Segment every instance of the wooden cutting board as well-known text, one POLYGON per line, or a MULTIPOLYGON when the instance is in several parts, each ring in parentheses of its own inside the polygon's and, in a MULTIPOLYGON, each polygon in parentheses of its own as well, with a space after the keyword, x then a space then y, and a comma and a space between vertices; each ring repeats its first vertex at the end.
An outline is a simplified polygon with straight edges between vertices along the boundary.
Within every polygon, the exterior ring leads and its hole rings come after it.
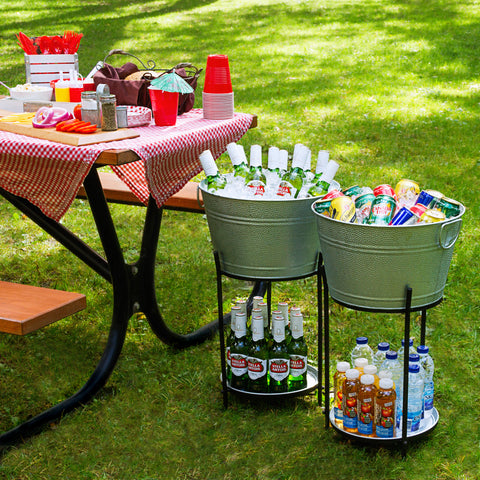
POLYGON ((35 128, 30 125, 19 124, 7 122, 0 122, 0 130, 6 131, 60 143, 75 146, 81 146, 114 141, 137 137, 140 135, 133 129, 120 129, 116 131, 109 132, 105 132, 98 130, 99 133, 87 134, 83 134, 71 132, 64 132, 56 131, 55 128, 47 128, 43 129, 35 128))

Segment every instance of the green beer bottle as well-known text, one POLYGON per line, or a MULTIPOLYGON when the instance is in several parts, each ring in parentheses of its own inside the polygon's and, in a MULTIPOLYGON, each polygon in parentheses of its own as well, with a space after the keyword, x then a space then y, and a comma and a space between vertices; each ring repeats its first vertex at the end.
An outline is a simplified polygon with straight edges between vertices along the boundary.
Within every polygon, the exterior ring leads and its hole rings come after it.
POLYGON ((212 154, 210 150, 206 150, 200 154, 199 158, 206 175, 206 184, 208 192, 213 193, 219 190, 224 189, 227 183, 227 179, 223 174, 219 173, 218 169, 212 154))
POLYGON ((266 178, 263 172, 262 165, 262 154, 260 145, 252 145, 250 152, 250 169, 245 179, 245 184, 251 191, 255 195, 263 196, 265 192, 266 182, 266 178))
POLYGON ((227 151, 231 160, 233 167, 234 173, 233 177, 241 177, 245 179, 249 171, 248 161, 247 161, 244 150, 242 146, 232 142, 227 145, 227 151))
POLYGON ((316 169, 315 170, 315 175, 312 181, 312 184, 316 184, 320 179, 320 178, 325 171, 327 167, 329 160, 329 151, 324 150, 320 150, 317 157, 316 169))
POLYGON ((326 169, 316 184, 311 187, 308 191, 308 194, 313 197, 323 196, 327 193, 331 183, 339 167, 338 163, 332 160, 330 160, 327 165, 326 169))
POLYGON ((277 196, 284 196, 288 198, 297 198, 303 185, 305 174, 303 169, 308 155, 308 148, 300 144, 296 144, 294 154, 292 160, 291 169, 284 174, 281 179, 277 192, 277 196))
POLYGON ((288 346, 288 350, 290 358, 289 390, 297 390, 307 387, 307 381, 308 348, 303 336, 303 315, 296 311, 291 317, 291 322, 292 340, 288 346))
POLYGON ((268 365, 269 363, 269 389, 270 393, 280 393, 287 392, 288 390, 289 365, 290 359, 285 341, 285 326, 283 316, 274 316, 272 328, 273 338, 273 344, 269 354, 268 365))
POLYGON ((289 306, 287 302, 278 302, 278 309, 281 313, 284 319, 285 325, 285 341, 287 345, 287 347, 292 338, 291 335, 291 331, 289 323, 289 306))
POLYGON ((261 315, 257 315, 252 318, 252 340, 250 346, 250 354, 248 358, 248 375, 249 377, 248 390, 257 393, 264 393, 268 392, 268 349, 264 337, 263 317, 261 315))
POLYGON ((231 364, 231 370, 232 374, 231 381, 231 387, 242 390, 248 390, 248 365, 247 361, 249 354, 249 344, 247 340, 246 329, 246 315, 242 312, 236 313, 235 330, 235 338, 230 348, 231 364))
POLYGON ((229 334, 226 339, 226 348, 227 370, 227 381, 231 381, 232 374, 231 369, 231 346, 235 338, 235 330, 236 314, 241 311, 241 307, 234 305, 231 309, 231 321, 230 330, 229 334))

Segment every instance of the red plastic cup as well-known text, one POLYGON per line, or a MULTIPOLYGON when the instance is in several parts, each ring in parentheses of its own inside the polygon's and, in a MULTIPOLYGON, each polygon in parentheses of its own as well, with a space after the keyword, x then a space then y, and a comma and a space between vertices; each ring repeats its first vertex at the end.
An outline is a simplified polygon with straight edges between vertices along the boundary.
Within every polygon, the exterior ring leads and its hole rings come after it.
POLYGON ((168 92, 150 87, 149 89, 155 125, 160 126, 171 126, 176 124, 176 117, 177 119, 179 92, 168 92))
POLYGON ((77 103, 81 102, 81 93, 83 90, 83 86, 79 87, 70 87, 70 102, 77 102, 77 103))
POLYGON ((207 60, 204 87, 203 91, 207 93, 232 93, 232 86, 229 67, 228 56, 226 55, 208 55, 207 60))
POLYGON ((90 81, 84 81, 83 84, 83 90, 86 91, 96 91, 96 87, 94 82, 92 78, 90 81))

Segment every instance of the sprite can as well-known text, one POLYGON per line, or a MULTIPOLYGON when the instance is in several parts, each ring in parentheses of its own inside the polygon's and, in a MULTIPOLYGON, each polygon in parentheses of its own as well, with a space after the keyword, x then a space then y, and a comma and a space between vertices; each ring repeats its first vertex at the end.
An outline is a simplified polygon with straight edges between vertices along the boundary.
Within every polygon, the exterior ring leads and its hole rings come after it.
POLYGON ((381 194, 375 197, 375 199, 372 204, 370 214, 367 221, 367 224, 384 225, 388 225, 392 219, 394 215, 396 207, 396 202, 393 196, 381 194))

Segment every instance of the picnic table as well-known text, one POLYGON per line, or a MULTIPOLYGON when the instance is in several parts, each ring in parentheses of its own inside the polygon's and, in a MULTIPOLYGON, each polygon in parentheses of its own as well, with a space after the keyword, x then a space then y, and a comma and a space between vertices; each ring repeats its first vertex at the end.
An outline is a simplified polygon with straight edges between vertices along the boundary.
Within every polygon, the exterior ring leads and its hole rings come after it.
MULTIPOLYGON (((104 386, 113 370, 122 349, 130 317, 136 312, 144 313, 154 333, 164 342, 175 347, 182 348, 201 343, 212 336, 218 328, 218 319, 189 334, 180 334, 170 329, 163 319, 156 300, 154 275, 156 247, 159 239, 163 205, 193 177, 200 172, 199 154, 209 148, 216 158, 225 151, 227 143, 239 141, 257 119, 252 115, 237 112, 231 120, 214 121, 204 119, 202 110, 195 109, 177 118, 177 125, 173 127, 157 127, 152 125, 138 128, 139 137, 115 142, 76 147, 7 132, 0 131, 0 194, 95 271, 112 284, 113 294, 112 316, 109 336, 102 356, 94 371, 83 387, 70 397, 0 436, 0 446, 13 444, 89 400, 104 386), (102 188, 97 168, 108 164, 146 207, 139 259, 133 264, 126 263, 109 207, 102 188), (80 188, 84 188, 105 255, 99 254, 59 222, 74 201, 80 188)), ((259 281, 253 288, 251 295, 263 295, 266 287, 259 281)))

